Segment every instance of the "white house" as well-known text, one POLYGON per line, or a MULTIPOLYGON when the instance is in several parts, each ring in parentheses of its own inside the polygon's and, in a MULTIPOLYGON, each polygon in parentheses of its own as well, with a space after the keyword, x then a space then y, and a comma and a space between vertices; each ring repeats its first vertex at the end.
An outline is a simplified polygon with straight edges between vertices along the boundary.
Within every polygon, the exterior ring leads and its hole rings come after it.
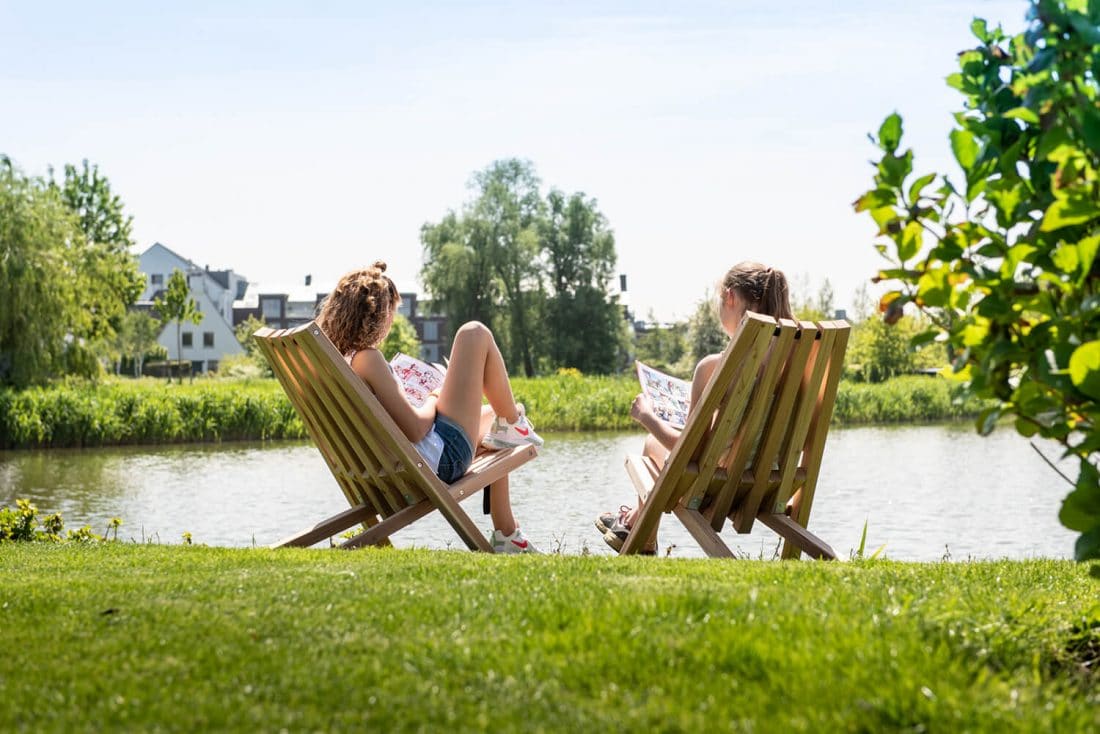
POLYGON ((217 369, 218 363, 227 356, 243 354, 243 350, 236 338, 233 327, 233 302, 241 297, 247 288, 247 279, 231 270, 212 271, 208 267, 201 267, 160 243, 156 243, 139 256, 139 268, 146 278, 146 287, 138 302, 138 306, 151 307, 153 302, 166 288, 169 277, 176 270, 182 271, 187 278, 192 297, 204 318, 198 325, 186 321, 180 325, 181 349, 177 355, 177 326, 174 321, 167 323, 158 338, 158 343, 166 348, 170 360, 182 359, 192 361, 192 372, 205 372, 217 369))

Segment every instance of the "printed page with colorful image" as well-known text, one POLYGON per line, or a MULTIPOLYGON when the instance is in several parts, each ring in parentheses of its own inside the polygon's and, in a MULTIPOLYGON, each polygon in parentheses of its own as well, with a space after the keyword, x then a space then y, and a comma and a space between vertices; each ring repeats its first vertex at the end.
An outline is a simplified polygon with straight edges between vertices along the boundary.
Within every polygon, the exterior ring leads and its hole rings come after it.
POLYGON ((690 398, 690 384, 684 380, 668 375, 636 360, 636 367, 642 391, 647 397, 656 415, 676 428, 683 428, 686 424, 690 398))
POLYGON ((445 374, 445 368, 441 365, 434 365, 399 352, 389 361, 396 379, 404 390, 411 404, 415 407, 419 407, 425 403, 429 393, 437 389, 442 385, 445 374))

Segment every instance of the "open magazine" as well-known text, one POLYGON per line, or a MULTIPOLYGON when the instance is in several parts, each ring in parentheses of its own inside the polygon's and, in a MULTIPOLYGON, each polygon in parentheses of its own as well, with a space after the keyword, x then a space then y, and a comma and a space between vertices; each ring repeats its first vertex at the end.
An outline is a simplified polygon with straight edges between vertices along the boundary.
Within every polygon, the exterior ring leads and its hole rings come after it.
POLYGON ((642 390, 648 399, 656 416, 677 428, 683 428, 686 424, 690 399, 690 384, 684 380, 668 375, 636 360, 636 367, 642 390))
POLYGON ((425 403, 430 392, 441 387, 446 371, 446 366, 438 363, 431 364, 405 354, 398 352, 389 362, 395 377, 404 390, 411 404, 417 408, 425 403))

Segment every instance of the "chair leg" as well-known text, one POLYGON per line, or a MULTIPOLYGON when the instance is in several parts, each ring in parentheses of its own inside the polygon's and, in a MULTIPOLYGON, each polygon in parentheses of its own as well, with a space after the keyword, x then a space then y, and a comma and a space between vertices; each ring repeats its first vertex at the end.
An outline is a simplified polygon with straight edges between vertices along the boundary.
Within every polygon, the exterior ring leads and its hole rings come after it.
POLYGON ((762 522, 786 540, 782 558, 797 557, 797 553, 788 557, 787 550, 788 546, 805 553, 816 559, 836 560, 836 555, 832 548, 822 540, 786 515, 780 513, 762 512, 756 517, 762 522))
POLYGON ((366 505, 358 505, 320 522, 313 526, 269 546, 273 548, 286 547, 307 547, 360 523, 368 522, 377 516, 374 510, 366 505))
POLYGON ((708 556, 714 558, 736 558, 733 553, 712 526, 710 521, 701 513, 697 510, 688 509, 680 505, 673 508, 673 512, 708 556))

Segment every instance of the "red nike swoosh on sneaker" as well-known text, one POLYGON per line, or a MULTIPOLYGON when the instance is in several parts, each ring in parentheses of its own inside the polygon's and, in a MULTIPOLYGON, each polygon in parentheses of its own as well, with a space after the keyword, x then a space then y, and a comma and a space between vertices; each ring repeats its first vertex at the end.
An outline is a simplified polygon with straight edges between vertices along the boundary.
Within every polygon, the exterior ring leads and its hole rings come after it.
POLYGON ((529 544, 527 540, 521 541, 511 540, 510 542, 516 546, 521 549, 527 549, 529 544))
POLYGON ((524 429, 517 427, 513 427, 516 431, 516 432, 525 437, 529 434, 529 429, 524 429))

